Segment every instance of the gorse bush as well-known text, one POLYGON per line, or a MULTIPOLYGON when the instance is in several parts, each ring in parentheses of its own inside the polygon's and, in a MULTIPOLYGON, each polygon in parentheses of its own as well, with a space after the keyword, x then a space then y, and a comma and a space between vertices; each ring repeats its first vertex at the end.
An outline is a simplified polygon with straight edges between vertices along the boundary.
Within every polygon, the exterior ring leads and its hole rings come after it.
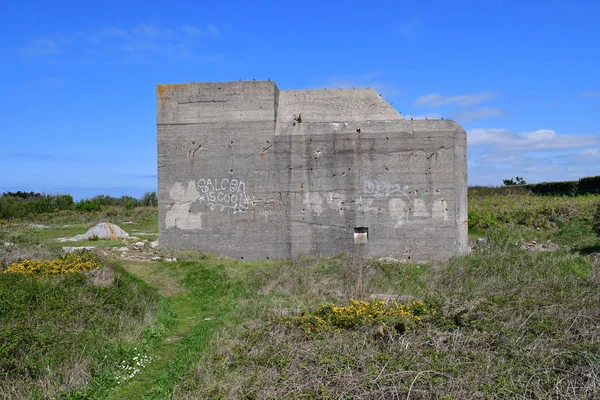
POLYGON ((294 323, 309 333, 329 330, 333 328, 346 329, 352 329, 364 326, 379 325, 395 329, 397 331, 403 332, 412 328, 421 321, 423 316, 434 314, 435 310, 426 306, 422 301, 416 301, 410 304, 399 304, 395 301, 390 304, 384 301, 378 301, 374 299, 369 302, 350 300, 350 305, 341 307, 333 304, 322 304, 315 310, 299 316, 286 317, 281 320, 287 324, 294 323))
POLYGON ((32 260, 26 259, 9 265, 7 269, 2 272, 5 274, 11 273, 42 276, 52 276, 61 274, 79 272, 98 268, 102 267, 96 256, 90 252, 81 252, 79 253, 70 253, 62 257, 59 257, 52 260, 32 260))

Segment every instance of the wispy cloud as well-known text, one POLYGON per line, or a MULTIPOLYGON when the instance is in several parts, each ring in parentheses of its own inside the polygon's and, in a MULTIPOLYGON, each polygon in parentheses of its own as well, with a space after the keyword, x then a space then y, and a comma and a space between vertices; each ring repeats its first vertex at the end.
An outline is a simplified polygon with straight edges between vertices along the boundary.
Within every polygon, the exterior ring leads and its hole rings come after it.
POLYGON ((407 119, 421 120, 424 119, 441 119, 442 115, 438 113, 426 113, 428 114, 410 115, 403 115, 404 118, 407 119))
POLYGON ((62 49, 58 39, 42 38, 37 38, 29 41, 29 43, 20 49, 20 53, 35 56, 41 56, 56 55, 62 53, 62 49))
POLYGON ((370 80, 379 76, 382 75, 382 71, 380 70, 373 70, 375 71, 368 72, 364 74, 361 75, 361 78, 366 80, 370 80))
POLYGON ((400 24, 396 30, 399 35, 404 38, 408 38, 413 36, 421 27, 420 19, 416 18, 415 17, 412 21, 412 22, 400 24))
POLYGON ((503 117, 507 115, 507 113, 501 109, 497 108, 484 107, 477 109, 471 110, 467 110, 456 113, 453 117, 460 122, 472 122, 476 120, 492 117, 503 117))
POLYGON ((600 97, 600 91, 585 91, 580 93, 580 96, 585 97, 600 97))
POLYGON ((118 26, 110 25, 102 26, 96 29, 81 31, 59 38, 40 38, 34 39, 19 49, 19 53, 39 57, 60 56, 65 58, 84 59, 89 62, 90 58, 97 57, 104 60, 143 61, 148 61, 155 58, 178 60, 186 59, 193 55, 197 49, 199 37, 214 37, 219 35, 219 29, 211 24, 201 27, 188 24, 174 28, 151 24, 139 24, 132 26, 118 26))
POLYGON ((325 83, 314 85, 313 88, 371 88, 384 97, 391 96, 396 96, 402 94, 401 90, 396 85, 383 81, 383 79, 374 79, 383 77, 383 73, 380 69, 379 70, 371 71, 358 76, 344 76, 330 77, 325 83))
POLYGON ((185 24, 180 27, 181 32, 192 37, 215 36, 219 35, 219 29, 214 26, 215 25, 209 24, 205 28, 201 29, 195 26, 185 24))
POLYGON ((470 94, 466 94, 447 96, 441 95, 438 93, 430 94, 419 97, 414 103, 415 106, 436 107, 447 105, 456 105, 464 107, 480 104, 481 103, 494 98, 497 93, 489 91, 485 92, 470 94))

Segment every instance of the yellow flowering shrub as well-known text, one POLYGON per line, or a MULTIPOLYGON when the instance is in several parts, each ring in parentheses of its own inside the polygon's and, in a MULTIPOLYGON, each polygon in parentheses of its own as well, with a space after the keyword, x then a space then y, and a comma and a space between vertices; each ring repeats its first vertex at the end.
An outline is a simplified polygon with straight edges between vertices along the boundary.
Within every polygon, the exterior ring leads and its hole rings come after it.
POLYGON ((53 276, 66 273, 71 273, 101 268, 101 264, 92 252, 79 252, 77 253, 70 253, 52 260, 34 260, 26 259, 11 264, 2 273, 15 273, 42 276, 53 276))
POLYGON ((283 318, 283 322, 288 324, 295 323, 309 333, 337 328, 342 329, 351 329, 369 325, 382 325, 391 326, 403 331, 409 329, 422 321, 423 316, 436 313, 433 308, 428 308, 422 301, 416 301, 409 304, 400 304, 396 302, 388 303, 384 301, 373 300, 369 302, 350 300, 350 306, 337 306, 333 304, 321 304, 315 311, 298 316, 288 317, 283 318))

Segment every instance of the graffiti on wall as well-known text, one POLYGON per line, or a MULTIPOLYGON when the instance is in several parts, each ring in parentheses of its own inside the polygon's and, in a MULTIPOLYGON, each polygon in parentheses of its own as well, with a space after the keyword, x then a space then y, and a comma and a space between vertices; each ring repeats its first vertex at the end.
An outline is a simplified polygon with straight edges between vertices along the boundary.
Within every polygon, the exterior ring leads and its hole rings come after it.
POLYGON ((395 221, 395 227, 399 227, 413 218, 430 218, 441 219, 445 221, 449 220, 447 200, 440 198, 436 198, 442 193, 435 188, 419 189, 412 189, 407 185, 402 185, 374 179, 365 181, 363 187, 363 192, 370 207, 376 199, 388 198, 388 208, 390 217, 395 221))
POLYGON ((245 212, 253 202, 251 197, 246 194, 246 185, 243 180, 235 178, 230 179, 228 178, 202 178, 197 181, 197 185, 200 192, 198 199, 199 203, 204 203, 211 210, 217 209, 220 211, 230 210, 235 213, 240 212, 245 212))
POLYGON ((165 220, 166 228, 178 228, 184 230, 202 229, 202 211, 195 211, 199 208, 192 205, 204 205, 205 210, 229 211, 234 213, 245 212, 254 200, 246 194, 246 185, 243 180, 235 178, 229 179, 202 178, 197 181, 190 181, 186 184, 177 182, 169 189, 169 196, 172 202, 167 205, 165 220))
POLYGON ((374 180, 365 180, 363 187, 363 194, 368 195, 366 196, 380 197, 403 196, 410 199, 416 196, 431 196, 440 194, 440 191, 434 188, 421 190, 419 189, 410 189, 408 185, 401 186, 400 184, 394 184, 386 181, 374 180))

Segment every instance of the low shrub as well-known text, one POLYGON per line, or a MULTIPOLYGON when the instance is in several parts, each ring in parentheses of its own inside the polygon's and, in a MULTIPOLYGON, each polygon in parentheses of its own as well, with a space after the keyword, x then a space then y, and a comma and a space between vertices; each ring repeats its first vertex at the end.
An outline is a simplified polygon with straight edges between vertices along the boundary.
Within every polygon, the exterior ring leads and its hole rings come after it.
POLYGON ((100 211, 102 207, 101 202, 97 199, 84 199, 79 201, 75 204, 73 208, 78 211, 90 212, 91 211, 100 211))
POLYGON ((600 203, 598 203, 593 219, 593 228, 595 232, 599 237, 600 235, 600 203))
POLYGON ((422 301, 416 301, 410 304, 399 304, 395 301, 390 304, 384 301, 378 301, 374 299, 369 302, 350 300, 350 305, 341 307, 333 304, 321 304, 315 311, 305 313, 299 316, 285 317, 281 321, 287 324, 294 323, 309 333, 324 331, 334 328, 343 329, 353 329, 365 326, 379 325, 383 327, 391 327, 400 332, 413 328, 421 321, 423 316, 436 313, 433 308, 428 308, 422 301))
POLYGON ((26 259, 19 262, 12 263, 7 269, 3 271, 4 274, 11 273, 31 275, 42 276, 51 276, 68 273, 79 272, 94 269, 101 268, 101 265, 94 254, 90 252, 79 252, 77 253, 70 253, 62 257, 59 257, 52 260, 32 260, 26 259))

